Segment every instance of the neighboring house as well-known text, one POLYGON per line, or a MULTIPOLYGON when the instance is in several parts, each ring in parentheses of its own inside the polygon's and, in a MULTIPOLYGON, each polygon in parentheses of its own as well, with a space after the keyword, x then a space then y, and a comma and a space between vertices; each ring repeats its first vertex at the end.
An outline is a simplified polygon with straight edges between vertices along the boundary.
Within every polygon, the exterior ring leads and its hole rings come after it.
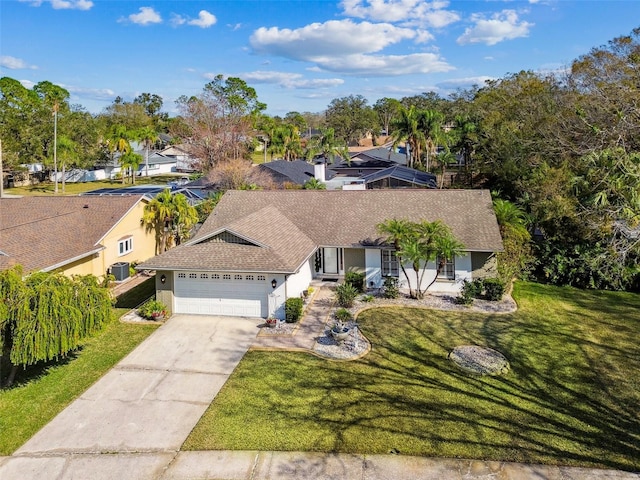
MULTIPOLYGON (((394 218, 415 221, 443 220, 465 246, 466 253, 447 262, 446 268, 431 290, 455 293, 459 291, 463 281, 489 275, 495 268, 495 252, 502 250, 502 243, 489 191, 476 190, 389 189, 358 191, 277 190, 269 191, 228 191, 193 239, 138 266, 138 268, 156 270, 157 297, 177 313, 263 317, 274 315, 282 318, 284 302, 287 298, 300 296, 314 278, 338 279, 348 271, 364 272, 368 288, 382 287, 385 276, 398 277, 402 286, 406 283, 392 247, 384 242, 376 227, 380 223, 394 218)), ((431 262, 424 277, 424 286, 434 278, 437 267, 431 262)))
POLYGON ((142 156, 142 160, 138 167, 136 174, 138 176, 153 176, 170 174, 178 172, 178 162, 177 157, 165 155, 159 152, 149 152, 148 163, 147 163, 145 150, 135 152, 142 156))
POLYGON ((394 188, 437 188, 435 175, 400 165, 396 165, 362 177, 361 179, 367 189, 394 188))
MULTIPOLYGON (((141 220, 147 200, 139 195, 118 197, 66 196, 42 196, 7 198, 0 199, 0 270, 4 270, 16 264, 22 265, 25 273, 36 271, 58 271, 68 275, 81 275, 92 274, 101 278, 115 264, 122 264, 146 260, 155 254, 155 237, 153 233, 146 233, 141 220)), ((125 272, 128 277, 128 267, 125 272)))
POLYGON ((397 165, 407 165, 407 157, 405 152, 403 151, 392 149, 390 145, 351 152, 350 157, 352 162, 367 162, 379 160, 385 161, 397 165))
MULTIPOLYGON (((260 164, 253 168, 258 172, 257 178, 268 178, 275 185, 280 186, 293 185, 302 186, 312 178, 316 178, 322 181, 318 170, 318 166, 303 160, 288 161, 284 160, 278 160, 260 164)), ((324 176, 325 180, 330 180, 335 175, 330 171, 325 171, 324 176)), ((322 165, 323 170, 325 165, 322 165)))

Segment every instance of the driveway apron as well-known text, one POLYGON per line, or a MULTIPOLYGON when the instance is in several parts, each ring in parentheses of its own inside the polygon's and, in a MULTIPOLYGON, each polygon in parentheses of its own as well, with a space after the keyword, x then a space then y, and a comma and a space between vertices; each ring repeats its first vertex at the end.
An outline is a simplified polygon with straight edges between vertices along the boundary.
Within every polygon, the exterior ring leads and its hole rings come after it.
POLYGON ((261 319, 177 315, 168 321, 19 449, 6 467, 21 467, 22 478, 32 478, 26 472, 47 472, 43 478, 70 477, 69 473, 81 465, 85 476, 90 463, 98 469, 85 478, 113 478, 115 464, 125 469, 118 478, 154 478, 147 476, 159 473, 151 464, 156 463, 160 471, 167 465, 255 339, 261 319), (134 452, 139 454, 126 468, 121 455, 134 452), (143 467, 144 473, 138 470, 136 463, 143 467))

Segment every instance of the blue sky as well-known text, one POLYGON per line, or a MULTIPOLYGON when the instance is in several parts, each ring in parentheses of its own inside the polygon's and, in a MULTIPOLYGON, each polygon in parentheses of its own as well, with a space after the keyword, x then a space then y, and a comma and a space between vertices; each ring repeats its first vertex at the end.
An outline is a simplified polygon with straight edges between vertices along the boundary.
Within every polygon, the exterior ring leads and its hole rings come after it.
POLYGON ((573 59, 640 25, 640 1, 634 0, 549 0, 423 1, 413 0, 273 1, 63 0, 0 0, 0 76, 13 77, 28 87, 45 79, 68 89, 72 101, 97 114, 118 96, 130 101, 144 91, 164 97, 164 111, 174 112, 174 100, 181 95, 195 95, 217 74, 240 77, 257 91, 259 100, 267 104, 269 114, 282 116, 291 111, 322 112, 333 99, 360 93, 372 104, 381 97, 401 98, 433 90, 444 97, 455 90, 521 70, 558 71, 568 66, 573 59))

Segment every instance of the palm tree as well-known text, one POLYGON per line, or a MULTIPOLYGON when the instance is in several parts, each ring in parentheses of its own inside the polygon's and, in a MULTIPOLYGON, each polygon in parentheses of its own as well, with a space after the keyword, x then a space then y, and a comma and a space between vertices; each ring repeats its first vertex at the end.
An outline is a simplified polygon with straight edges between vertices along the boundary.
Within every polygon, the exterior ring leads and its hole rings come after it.
MULTIPOLYGON (((378 232, 385 235, 384 241, 387 243, 393 244, 398 263, 405 277, 408 281, 409 279, 404 266, 403 251, 401 248, 401 244, 406 241, 406 239, 412 235, 413 229, 413 224, 407 220, 403 219, 391 219, 380 223, 376 227, 378 232)), ((411 291, 411 287, 409 283, 410 292, 411 291)))
POLYGON ((308 161, 312 160, 318 155, 322 155, 322 156, 326 163, 334 163, 336 157, 341 158, 349 162, 350 158, 346 144, 337 139, 333 128, 322 129, 320 135, 311 139, 307 148, 306 157, 308 161))
MULTIPOLYGON (((108 140, 109 145, 109 149, 112 155, 116 152, 120 153, 121 156, 128 152, 131 151, 131 147, 129 141, 131 137, 131 133, 125 127, 121 126, 116 126, 112 131, 109 139, 108 140)), ((122 183, 125 184, 125 173, 122 169, 122 183)))
POLYGON ((407 146, 408 156, 408 166, 411 168, 420 163, 421 153, 422 147, 425 141, 424 135, 419 126, 419 111, 413 106, 407 108, 401 107, 399 111, 399 117, 392 122, 393 134, 392 132, 393 148, 397 147, 400 143, 405 142, 407 146))
POLYGON ((461 255, 464 251, 464 245, 459 241, 456 238, 451 231, 448 226, 439 222, 433 222, 441 224, 436 232, 435 243, 435 251, 434 260, 437 260, 436 273, 433 279, 430 283, 424 290, 426 292, 435 282, 445 267, 448 260, 453 259, 457 256, 461 255))
POLYGON ((147 232, 155 232, 156 242, 156 254, 162 253, 168 250, 172 246, 174 239, 179 243, 190 235, 191 228, 198 222, 198 215, 196 209, 188 204, 186 197, 181 194, 172 195, 171 191, 167 188, 160 193, 144 207, 143 217, 141 221, 147 232))
POLYGON ((530 236, 527 226, 527 217, 523 210, 517 205, 507 200, 495 199, 493 203, 494 210, 502 238, 504 239, 507 234, 513 234, 518 237, 528 240, 530 236))
POLYGON ((132 184, 135 184, 135 175, 139 166, 142 161, 142 156, 138 154, 131 151, 126 151, 120 158, 120 162, 122 170, 123 184, 125 177, 125 168, 127 173, 131 172, 132 184))
POLYGON ((68 137, 60 134, 57 141, 57 157, 61 167, 61 185, 62 193, 65 193, 65 177, 66 175, 65 168, 67 164, 73 164, 78 158, 78 144, 68 137))
POLYGON ((418 128, 423 132, 426 157, 426 171, 428 172, 430 168, 430 158, 435 155, 436 155, 438 146, 445 141, 444 132, 442 128, 442 124, 444 120, 444 115, 434 110, 424 110, 419 113, 418 124, 418 128))
POLYGON ((312 190, 326 190, 326 185, 320 181, 315 178, 311 178, 304 184, 303 189, 312 190))
POLYGON ((462 154, 466 172, 469 177, 471 187, 473 184, 473 172, 471 171, 474 152, 479 139, 477 131, 478 127, 475 121, 467 116, 459 115, 454 118, 456 126, 455 131, 456 141, 454 145, 454 150, 462 154))
POLYGON ((292 161, 301 156, 302 150, 299 133, 296 126, 289 124, 283 124, 277 126, 272 130, 270 135, 271 143, 269 149, 272 159, 274 154, 282 156, 283 160, 292 161))
POLYGON ((405 220, 391 219, 377 225, 378 231, 387 235, 386 241, 394 243, 397 258, 408 284, 410 297, 418 299, 423 298, 425 292, 436 280, 446 264, 446 260, 453 258, 463 252, 464 246, 456 239, 448 226, 441 221, 413 223, 405 220), (435 278, 425 289, 421 287, 428 262, 438 260, 435 278), (404 267, 405 262, 411 264, 414 271, 417 284, 415 290, 412 286, 411 281, 404 267))
POLYGON ((148 168, 149 150, 155 143, 159 139, 157 132, 152 128, 147 126, 142 128, 136 132, 136 138, 141 141, 145 149, 145 176, 148 177, 148 168))

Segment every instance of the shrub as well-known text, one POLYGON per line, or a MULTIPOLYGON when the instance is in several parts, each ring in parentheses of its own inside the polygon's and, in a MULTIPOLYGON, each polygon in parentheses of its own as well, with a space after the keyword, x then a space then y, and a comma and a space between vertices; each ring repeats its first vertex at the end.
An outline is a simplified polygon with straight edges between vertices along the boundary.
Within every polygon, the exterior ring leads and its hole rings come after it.
POLYGON ((478 298, 477 288, 476 284, 477 280, 470 282, 465 279, 459 296, 455 299, 456 303, 466 305, 472 304, 474 298, 478 298))
POLYGON ((302 315, 303 311, 303 299, 298 297, 294 297, 292 298, 288 298, 285 302, 285 321, 288 323, 294 323, 298 321, 302 315))
POLYGON ((373 301, 374 300, 374 296, 372 295, 364 295, 361 297, 361 301, 366 302, 364 303, 369 303, 373 301))
POLYGON ((498 278, 488 278, 483 280, 484 291, 484 295, 487 300, 494 301, 499 301, 502 299, 505 289, 505 282, 498 278))
POLYGON ((365 276, 363 273, 352 271, 350 271, 345 274, 344 282, 351 285, 356 289, 358 293, 363 293, 365 290, 365 276))
POLYGON ((339 308, 335 313, 335 317, 337 321, 344 323, 351 321, 353 317, 351 313, 346 309, 344 308, 339 308))
POLYGON ((398 298, 399 294, 398 279, 394 277, 388 276, 384 278, 383 290, 383 294, 384 298, 393 299, 398 298))
POLYGON ((336 300, 339 306, 345 308, 350 308, 353 304, 355 299, 358 294, 357 290, 352 284, 348 283, 342 283, 336 287, 336 300))
POLYGON ((167 308, 165 304, 155 299, 150 299, 141 306, 138 311, 139 315, 145 318, 150 319, 156 319, 157 317, 166 315, 167 308))

